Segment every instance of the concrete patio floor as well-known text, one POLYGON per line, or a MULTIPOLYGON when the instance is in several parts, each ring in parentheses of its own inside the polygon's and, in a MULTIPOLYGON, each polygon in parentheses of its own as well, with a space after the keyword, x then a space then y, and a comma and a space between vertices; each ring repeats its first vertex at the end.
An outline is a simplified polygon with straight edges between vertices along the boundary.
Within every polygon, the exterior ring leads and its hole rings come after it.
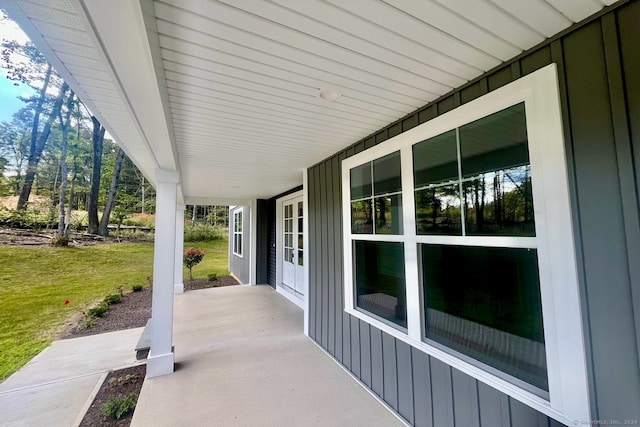
POLYGON ((174 334, 176 373, 145 380, 131 426, 377 426, 400 426, 404 425, 328 356, 303 334, 303 311, 267 286, 234 286, 187 292, 175 297, 174 334))

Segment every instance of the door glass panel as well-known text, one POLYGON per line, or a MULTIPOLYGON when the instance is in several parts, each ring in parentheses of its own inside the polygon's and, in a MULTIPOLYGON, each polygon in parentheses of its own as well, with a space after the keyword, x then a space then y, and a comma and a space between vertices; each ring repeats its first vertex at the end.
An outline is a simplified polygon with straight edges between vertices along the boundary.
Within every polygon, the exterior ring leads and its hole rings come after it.
POLYGON ((298 264, 299 266, 303 266, 303 252, 302 250, 298 250, 298 264))
POLYGON ((298 237, 298 247, 299 249, 303 249, 303 234, 299 234, 298 237))
POLYGON ((301 218, 303 217, 303 204, 302 202, 298 202, 297 207, 298 205, 298 217, 301 218))

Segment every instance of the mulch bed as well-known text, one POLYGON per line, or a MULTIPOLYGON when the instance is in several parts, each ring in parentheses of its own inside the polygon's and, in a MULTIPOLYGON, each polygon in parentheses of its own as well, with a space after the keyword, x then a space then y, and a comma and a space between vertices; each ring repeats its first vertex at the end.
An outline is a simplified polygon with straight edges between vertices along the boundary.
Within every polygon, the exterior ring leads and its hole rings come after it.
POLYGON ((208 288, 228 286, 239 285, 239 283, 236 279, 231 276, 220 276, 214 281, 210 281, 207 279, 195 279, 184 283, 184 287, 185 291, 195 290, 208 288))
POLYGON ((101 408, 103 404, 107 402, 110 397, 115 396, 124 396, 130 393, 139 394, 143 384, 146 373, 146 365, 140 365, 112 372, 111 371, 108 375, 80 424, 80 427, 97 427, 108 426, 129 427, 133 416, 133 412, 128 413, 119 419, 115 419, 108 417, 102 413, 101 408))
MULTIPOLYGON (((121 303, 110 305, 108 310, 103 317, 94 319, 93 324, 90 328, 85 327, 86 317, 82 312, 69 320, 62 332, 58 335, 57 339, 64 339, 80 337, 145 326, 147 321, 151 316, 152 287, 145 287, 142 291, 125 293, 121 303)), ((236 285, 240 284, 232 276, 220 276, 214 282, 207 279, 195 279, 184 283, 185 292, 201 289, 236 285)))

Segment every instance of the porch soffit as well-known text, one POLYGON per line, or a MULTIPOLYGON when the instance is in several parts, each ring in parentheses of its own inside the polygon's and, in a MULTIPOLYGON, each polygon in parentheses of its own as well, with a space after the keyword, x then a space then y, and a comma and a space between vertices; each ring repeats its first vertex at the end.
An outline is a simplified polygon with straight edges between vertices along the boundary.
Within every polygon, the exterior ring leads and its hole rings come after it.
POLYGON ((270 197, 301 183, 301 170, 350 145, 590 15, 614 1, 610 0, 540 0, 527 2, 463 0, 378 0, 345 2, 338 0, 138 0, 97 1, 79 0, 0 0, 0 4, 21 26, 151 181, 156 167, 179 169, 184 200, 246 199, 270 197), (323 88, 337 88, 343 95, 335 102, 322 101, 315 96, 323 88))

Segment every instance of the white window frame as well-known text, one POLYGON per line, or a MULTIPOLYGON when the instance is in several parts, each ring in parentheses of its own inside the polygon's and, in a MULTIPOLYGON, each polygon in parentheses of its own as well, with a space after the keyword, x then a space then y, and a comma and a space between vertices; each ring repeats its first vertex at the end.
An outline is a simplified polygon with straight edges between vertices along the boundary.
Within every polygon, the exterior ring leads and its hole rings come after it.
POLYGON ((244 208, 241 208, 233 212, 233 234, 232 251, 234 255, 243 258, 244 249, 243 238, 244 219, 243 216, 244 208), (241 251, 236 253, 236 246, 237 239, 240 239, 240 245, 241 251), (240 230, 238 231, 236 226, 237 226, 236 216, 239 216, 240 222, 240 230))
POLYGON ((343 161, 342 174, 345 311, 426 353, 563 423, 591 419, 585 345, 577 272, 566 160, 556 65, 552 64, 343 161), (421 308, 418 244, 425 241, 454 244, 462 240, 468 245, 513 247, 515 241, 526 246, 533 241, 537 247, 549 389, 548 400, 534 393, 459 357, 423 341, 424 331, 421 308), (413 178, 412 145, 477 120, 521 102, 525 104, 534 204, 536 237, 519 238, 492 236, 417 236, 416 229, 413 178), (353 275, 353 244, 354 240, 404 242, 407 303, 407 332, 402 331, 356 308, 353 275), (383 156, 401 150, 403 226, 404 233, 400 235, 364 235, 351 233, 350 188, 350 169, 383 156))

